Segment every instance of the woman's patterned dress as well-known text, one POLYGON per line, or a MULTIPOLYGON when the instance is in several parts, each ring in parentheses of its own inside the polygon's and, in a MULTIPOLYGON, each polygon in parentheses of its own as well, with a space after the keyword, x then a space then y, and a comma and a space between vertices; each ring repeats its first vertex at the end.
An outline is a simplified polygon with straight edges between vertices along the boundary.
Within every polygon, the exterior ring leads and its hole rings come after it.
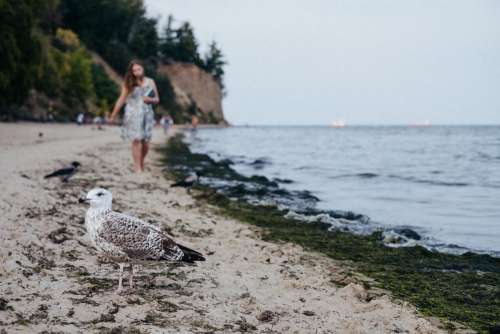
POLYGON ((154 87, 152 79, 145 77, 143 86, 136 86, 132 92, 127 96, 126 101, 125 112, 122 130, 122 138, 129 141, 137 140, 150 141, 152 136, 152 132, 154 124, 154 113, 151 105, 144 103, 143 98, 154 87))

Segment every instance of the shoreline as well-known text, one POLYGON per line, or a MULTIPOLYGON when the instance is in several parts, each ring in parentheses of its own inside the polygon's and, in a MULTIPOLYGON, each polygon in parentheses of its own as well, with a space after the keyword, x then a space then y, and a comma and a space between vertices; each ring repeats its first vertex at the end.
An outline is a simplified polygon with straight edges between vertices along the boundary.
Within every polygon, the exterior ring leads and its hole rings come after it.
MULTIPOLYGON (((266 177, 288 193, 308 192, 318 198, 310 203, 301 203, 298 193, 289 203, 271 195, 252 194, 245 188, 254 203, 279 203, 281 207, 290 209, 289 215, 306 222, 317 221, 330 223, 333 228, 364 235, 379 231, 383 233, 387 245, 393 247, 420 245, 430 250, 459 255, 469 252, 500 258, 499 238, 500 232, 496 227, 500 212, 494 200, 499 193, 498 178, 494 172, 481 176, 481 171, 493 166, 499 161, 490 145, 477 145, 477 151, 468 148, 476 134, 481 137, 481 142, 489 143, 495 139, 495 130, 480 131, 470 128, 457 130, 447 129, 438 129, 431 131, 395 131, 380 127, 368 130, 353 129, 346 132, 326 129, 317 133, 305 127, 267 130, 263 126, 252 129, 201 130, 194 134, 186 133, 185 140, 193 152, 207 154, 216 161, 225 161, 236 171, 245 176, 257 175, 266 177), (439 155, 439 147, 436 143, 449 137, 451 143, 463 138, 464 146, 447 148, 439 155), (467 174, 462 166, 453 162, 460 156, 471 163, 467 174), (355 143, 353 148, 342 152, 344 142, 355 143), (411 167, 404 165, 414 155, 415 165, 411 167), (424 152, 418 155, 413 154, 420 147, 424 152), (401 139, 391 144, 393 137, 401 139), (356 216, 365 216, 360 219, 350 219, 356 216)), ((215 179, 203 178, 202 183, 225 191, 228 187, 215 179)), ((270 181, 266 188, 273 188, 270 181)))
MULTIPOLYGON (((195 197, 201 202, 209 203, 218 207, 220 212, 234 218, 264 229, 265 240, 293 242, 311 250, 320 252, 334 259, 347 261, 356 270, 375 279, 363 283, 368 286, 390 290, 397 297, 415 304, 425 315, 442 317, 447 323, 448 330, 455 328, 454 320, 485 332, 499 324, 500 305, 495 298, 500 281, 500 259, 489 255, 468 252, 460 255, 432 251, 418 245, 414 246, 395 248, 386 246, 383 234, 379 231, 369 235, 354 234, 337 229, 331 230, 329 224, 319 219, 306 221, 290 209, 273 203, 273 195, 278 194, 282 197, 297 197, 301 199, 311 197, 308 192, 287 191, 279 187, 277 183, 259 175, 245 176, 232 169, 232 163, 226 159, 216 161, 206 154, 191 152, 188 145, 180 137, 171 139, 164 154, 173 158, 169 169, 174 171, 174 177, 181 178, 187 173, 197 172, 208 181, 202 182, 196 187, 197 193, 195 197), (441 293, 447 290, 451 290, 447 296, 441 293)), ((363 216, 343 211, 339 213, 332 211, 333 215, 341 215, 340 219, 361 220, 363 216)))
MULTIPOLYGON (((227 333, 240 332, 273 333, 384 333, 388 332, 443 333, 438 321, 425 319, 410 305, 391 298, 386 291, 365 287, 345 262, 335 260, 290 242, 274 241, 265 236, 264 229, 243 223, 225 214, 221 215, 217 207, 195 200, 184 189, 170 188, 171 181, 163 177, 166 171, 159 152, 153 149, 147 159, 146 172, 140 175, 132 174, 129 147, 121 141, 117 127, 105 127, 104 131, 70 125, 27 123, 8 124, 0 123, 0 148, 2 187, 0 206, 4 214, 0 222, 2 229, 0 255, 0 326, 8 333, 51 331, 69 333, 192 333, 196 332, 227 333), (164 264, 143 266, 137 273, 137 289, 124 296, 114 295, 118 273, 113 265, 99 262, 82 225, 86 208, 75 202, 82 192, 98 185, 113 191, 115 210, 130 213, 159 226, 177 240, 207 255, 207 262, 195 267, 185 267, 164 264), (81 161, 82 169, 66 184, 53 180, 44 180, 43 175, 73 160, 81 161)), ((162 149, 166 138, 156 128, 152 148, 162 149)))

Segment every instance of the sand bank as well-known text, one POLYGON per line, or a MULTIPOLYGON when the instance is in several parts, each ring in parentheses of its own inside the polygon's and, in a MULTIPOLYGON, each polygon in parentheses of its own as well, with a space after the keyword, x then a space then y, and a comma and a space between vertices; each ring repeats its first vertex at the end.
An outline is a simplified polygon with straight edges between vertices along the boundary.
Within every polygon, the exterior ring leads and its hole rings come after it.
MULTIPOLYGON (((119 130, 114 127, 99 131, 72 125, 25 124, 0 124, 0 207, 2 214, 0 221, 0 327, 8 333, 38 333, 44 331, 71 333, 219 333, 245 332, 268 333, 440 333, 438 327, 418 315, 412 306, 395 301, 383 293, 376 294, 353 282, 346 267, 321 255, 304 251, 296 245, 269 243, 260 239, 258 229, 215 214, 211 207, 197 205, 184 189, 170 188, 170 181, 164 178, 158 154, 152 150, 146 172, 141 175, 132 174, 129 147, 119 139, 119 130), (115 295, 118 273, 112 264, 100 262, 85 233, 83 221, 86 208, 76 202, 80 195, 95 186, 105 187, 114 193, 114 210, 133 214, 159 226, 184 244, 207 255, 208 261, 195 267, 164 264, 144 266, 138 271, 137 288, 124 295, 115 295), (44 180, 42 176, 72 159, 82 163, 82 170, 67 185, 53 179, 44 180), (344 287, 333 282, 344 281, 344 287)), ((162 144, 166 137, 159 131, 155 131, 153 146, 162 144)))

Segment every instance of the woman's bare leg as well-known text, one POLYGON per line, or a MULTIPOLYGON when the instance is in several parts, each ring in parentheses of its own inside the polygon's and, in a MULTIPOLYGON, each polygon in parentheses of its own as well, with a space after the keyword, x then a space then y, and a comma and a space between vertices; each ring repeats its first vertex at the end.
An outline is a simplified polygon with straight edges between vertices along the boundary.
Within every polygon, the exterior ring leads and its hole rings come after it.
POLYGON ((142 141, 141 154, 141 161, 140 159, 141 164, 140 164, 142 172, 144 169, 144 164, 145 158, 149 150, 149 142, 145 141, 142 141))
POLYGON ((132 154, 134 165, 134 170, 136 173, 142 171, 141 163, 142 159, 142 145, 140 140, 134 140, 132 143, 132 154))

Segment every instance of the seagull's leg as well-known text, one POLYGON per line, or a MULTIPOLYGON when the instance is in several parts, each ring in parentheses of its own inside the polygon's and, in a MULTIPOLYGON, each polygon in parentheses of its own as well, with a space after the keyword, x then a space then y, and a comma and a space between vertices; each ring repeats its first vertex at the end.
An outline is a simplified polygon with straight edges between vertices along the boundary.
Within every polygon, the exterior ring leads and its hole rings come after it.
POLYGON ((118 288, 116 292, 119 293, 121 292, 123 287, 122 288, 123 271, 124 267, 124 263, 120 263, 119 266, 120 266, 119 279, 119 283, 118 288))
POLYGON ((130 266, 129 268, 130 272, 129 277, 129 288, 132 289, 134 288, 134 284, 133 280, 134 272, 133 264, 131 263, 130 262, 130 266))

